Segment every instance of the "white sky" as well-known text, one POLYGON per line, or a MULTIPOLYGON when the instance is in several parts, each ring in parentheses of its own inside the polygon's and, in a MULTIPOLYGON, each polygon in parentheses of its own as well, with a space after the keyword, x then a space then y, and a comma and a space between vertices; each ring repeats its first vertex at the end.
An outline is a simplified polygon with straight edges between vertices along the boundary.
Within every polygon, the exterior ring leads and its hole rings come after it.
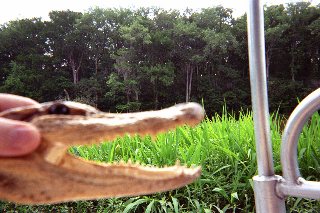
MULTIPOLYGON (((234 16, 240 16, 246 12, 248 0, 9 0, 1 3, 0 12, 0 25, 11 20, 36 17, 41 17, 44 19, 48 19, 48 13, 53 10, 70 10, 80 12, 84 12, 91 7, 112 8, 117 8, 121 7, 126 8, 130 7, 135 8, 152 6, 156 6, 167 9, 171 8, 183 10, 188 7, 189 8, 198 9, 220 5, 227 8, 232 8, 234 11, 234 16)), ((278 4, 285 3, 296 2, 299 0, 263 0, 268 4, 278 4)), ((320 0, 308 0, 315 4, 319 4, 320 0)))

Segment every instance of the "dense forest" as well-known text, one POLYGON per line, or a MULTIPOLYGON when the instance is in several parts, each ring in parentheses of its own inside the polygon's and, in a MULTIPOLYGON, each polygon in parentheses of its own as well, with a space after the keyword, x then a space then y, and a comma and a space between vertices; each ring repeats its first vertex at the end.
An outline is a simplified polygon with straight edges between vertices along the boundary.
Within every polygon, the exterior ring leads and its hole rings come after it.
MULTIPOLYGON (((62 99, 69 99, 91 104, 103 110, 122 112, 163 108, 179 102, 192 101, 203 103, 209 116, 216 111, 221 111, 225 103, 229 109, 236 110, 250 108, 251 103, 248 64, 247 33, 246 15, 234 19, 232 10, 218 6, 197 11, 189 10, 181 11, 156 8, 124 9, 110 9, 94 8, 82 13, 70 11, 51 11, 48 20, 38 18, 14 20, 0 26, 0 92, 12 93, 30 97, 40 102, 62 99)), ((270 107, 271 111, 278 110, 282 113, 289 113, 300 99, 320 85, 320 6, 311 6, 309 2, 269 6, 265 9, 266 62, 270 107)))

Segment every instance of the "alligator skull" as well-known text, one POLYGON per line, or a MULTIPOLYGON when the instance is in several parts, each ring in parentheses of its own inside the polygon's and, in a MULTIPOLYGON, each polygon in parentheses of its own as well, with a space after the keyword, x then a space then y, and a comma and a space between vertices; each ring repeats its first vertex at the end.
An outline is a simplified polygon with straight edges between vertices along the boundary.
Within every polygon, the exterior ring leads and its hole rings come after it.
POLYGON ((98 143, 105 140, 112 140, 119 136, 129 134, 154 135, 159 132, 174 128, 178 125, 187 124, 194 125, 200 122, 204 116, 204 112, 201 106, 195 103, 180 104, 163 110, 121 114, 105 113, 87 105, 68 101, 42 103, 38 106, 29 106, 10 109, 0 113, 0 117, 30 122, 38 128, 42 138, 41 144, 33 153, 20 157, 0 157, 0 199, 23 204, 45 204, 79 200, 129 196, 135 196, 170 190, 181 187, 192 182, 201 175, 201 167, 189 168, 178 165, 162 168, 151 167, 128 163, 114 163, 110 164, 88 161, 72 155, 67 152, 70 146, 98 143))

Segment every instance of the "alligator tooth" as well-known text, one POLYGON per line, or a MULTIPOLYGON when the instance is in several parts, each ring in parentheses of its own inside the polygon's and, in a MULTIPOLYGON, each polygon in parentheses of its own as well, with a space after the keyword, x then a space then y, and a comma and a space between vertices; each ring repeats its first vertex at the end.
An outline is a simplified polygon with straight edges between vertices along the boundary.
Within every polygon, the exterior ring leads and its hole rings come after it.
POLYGON ((125 161, 121 159, 119 162, 120 163, 116 163, 120 166, 126 165, 126 162, 125 161))
POLYGON ((135 161, 134 166, 139 166, 140 164, 140 162, 139 161, 135 161))
POLYGON ((132 162, 130 158, 127 162, 127 166, 132 166, 132 162))
POLYGON ((200 166, 198 166, 194 164, 193 164, 189 167, 192 169, 198 168, 200 166))

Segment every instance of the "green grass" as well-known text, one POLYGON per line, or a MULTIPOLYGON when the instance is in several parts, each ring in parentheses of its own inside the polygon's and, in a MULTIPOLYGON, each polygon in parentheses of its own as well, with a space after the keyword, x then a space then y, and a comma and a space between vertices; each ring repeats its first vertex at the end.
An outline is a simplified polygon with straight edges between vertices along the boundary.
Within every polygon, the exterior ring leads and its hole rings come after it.
MULTIPOLYGON (((211 119, 207 119, 195 128, 186 126, 178 128, 174 131, 159 135, 154 140, 149 137, 127 136, 118 139, 112 142, 89 147, 74 147, 70 151, 87 159, 106 162, 125 160, 138 161, 142 164, 159 166, 172 165, 178 160, 185 165, 201 165, 203 171, 200 179, 194 183, 180 189, 148 196, 116 199, 106 199, 91 201, 72 202, 56 205, 30 206, 17 205, 5 202, 0 202, 0 211, 13 212, 45 212, 49 211, 66 212, 254 212, 254 199, 251 179, 256 174, 257 170, 253 124, 251 112, 241 112, 236 118, 225 111, 223 115, 216 115, 211 119)), ((320 174, 320 152, 319 148, 320 124, 320 116, 316 114, 302 132, 299 144, 299 155, 301 171, 305 178, 315 180, 320 174)), ((275 168, 277 174, 281 175, 280 157, 281 131, 281 118, 276 114, 270 117, 271 123, 275 168)), ((288 212, 320 212, 320 203, 313 200, 288 198, 286 202, 288 212)))

